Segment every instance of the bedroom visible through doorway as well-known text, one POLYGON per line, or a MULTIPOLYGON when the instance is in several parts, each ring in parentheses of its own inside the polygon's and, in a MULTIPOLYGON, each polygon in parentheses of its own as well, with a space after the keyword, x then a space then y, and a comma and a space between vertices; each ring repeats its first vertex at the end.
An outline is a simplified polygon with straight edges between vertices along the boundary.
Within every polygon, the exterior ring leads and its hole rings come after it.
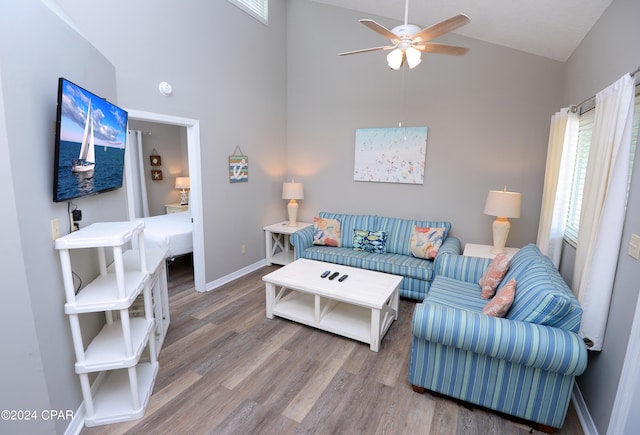
POLYGON ((200 148, 199 131, 199 122, 195 120, 133 110, 129 110, 129 150, 126 171, 126 183, 129 212, 129 219, 145 218, 153 243, 165 243, 169 250, 171 257, 183 255, 191 250, 193 254, 194 287, 198 291, 205 291, 202 207, 199 159, 200 148), (172 213, 185 207, 175 207, 180 204, 180 191, 175 188, 176 177, 187 177, 191 180, 188 201, 188 212, 172 213), (175 221, 187 216, 190 222, 175 221), (179 228, 188 228, 185 232, 179 228), (165 235, 163 228, 168 228, 165 235))

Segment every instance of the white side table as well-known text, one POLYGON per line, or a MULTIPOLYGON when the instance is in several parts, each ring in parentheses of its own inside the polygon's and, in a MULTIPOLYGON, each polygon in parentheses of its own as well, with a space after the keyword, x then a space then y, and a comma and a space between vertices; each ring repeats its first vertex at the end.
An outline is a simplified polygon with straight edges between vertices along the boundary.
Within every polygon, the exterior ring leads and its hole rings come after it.
POLYGON ((297 226, 292 227, 288 225, 288 221, 277 223, 264 227, 266 247, 266 264, 270 265, 274 264, 285 265, 294 261, 294 252, 291 248, 289 240, 289 235, 314 224, 312 223, 297 222, 297 226))
POLYGON ((165 206, 166 214, 177 213, 177 212, 188 211, 188 204, 182 205, 179 203, 176 203, 172 204, 165 204, 165 206))
MULTIPOLYGON (((489 258, 493 259, 497 255, 493 253, 491 251, 493 245, 486 245, 466 243, 463 255, 466 256, 472 256, 476 257, 489 258)), ((505 254, 508 259, 511 259, 515 253, 519 251, 519 248, 505 247, 505 254)))

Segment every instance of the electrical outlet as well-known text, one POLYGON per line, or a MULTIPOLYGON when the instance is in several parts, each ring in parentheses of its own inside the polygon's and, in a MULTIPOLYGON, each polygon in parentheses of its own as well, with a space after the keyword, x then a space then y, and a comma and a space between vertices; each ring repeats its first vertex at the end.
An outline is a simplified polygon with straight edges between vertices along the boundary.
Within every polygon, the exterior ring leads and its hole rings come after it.
POLYGON ((247 251, 246 246, 244 243, 241 247, 241 254, 244 255, 245 255, 247 251))
POLYGON ((56 217, 56 219, 51 220, 51 227, 53 241, 60 237, 60 232, 59 221, 56 217))

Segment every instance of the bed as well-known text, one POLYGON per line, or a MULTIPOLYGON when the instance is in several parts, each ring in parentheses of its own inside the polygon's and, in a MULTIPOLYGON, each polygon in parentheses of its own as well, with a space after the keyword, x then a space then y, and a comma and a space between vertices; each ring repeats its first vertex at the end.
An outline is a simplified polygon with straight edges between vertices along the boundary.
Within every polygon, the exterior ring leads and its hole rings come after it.
POLYGON ((190 211, 186 211, 137 219, 145 222, 144 233, 145 247, 152 248, 168 248, 167 258, 172 259, 176 257, 193 252, 193 237, 192 239, 193 225, 190 211))

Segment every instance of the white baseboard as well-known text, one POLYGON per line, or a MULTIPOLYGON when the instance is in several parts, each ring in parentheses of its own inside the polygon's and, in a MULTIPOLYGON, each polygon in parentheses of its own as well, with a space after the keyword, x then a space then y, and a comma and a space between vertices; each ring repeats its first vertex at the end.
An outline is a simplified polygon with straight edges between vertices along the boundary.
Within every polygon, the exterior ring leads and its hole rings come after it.
POLYGON ((261 268, 266 265, 266 260, 263 259, 257 262, 247 266, 232 273, 215 280, 206 284, 206 288, 205 291, 210 291, 241 277, 261 268))
MULTIPOLYGON (((65 431, 64 435, 79 435, 84 427, 84 423, 86 414, 84 403, 83 401, 75 413, 73 418, 71 422, 67 427, 65 431)), ((92 396, 94 396, 99 386, 104 380, 106 376, 106 372, 100 372, 97 376, 91 388, 91 392, 92 396)))
POLYGON ((572 394, 572 401, 576 410, 581 426, 585 435, 600 435, 591 416, 585 402, 578 385, 575 381, 574 386, 572 394))

